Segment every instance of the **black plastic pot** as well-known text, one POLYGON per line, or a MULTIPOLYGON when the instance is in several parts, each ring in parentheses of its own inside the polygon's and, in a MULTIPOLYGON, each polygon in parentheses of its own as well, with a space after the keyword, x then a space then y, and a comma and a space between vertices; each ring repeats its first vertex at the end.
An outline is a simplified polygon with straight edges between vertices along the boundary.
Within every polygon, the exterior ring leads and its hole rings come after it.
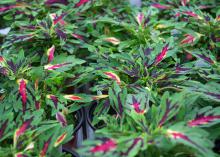
MULTIPOLYGON (((66 144, 65 143, 62 147, 62 151, 70 154, 74 157, 80 157, 74 150, 80 147, 81 146, 83 141, 87 139, 92 139, 94 138, 94 134, 95 128, 96 127, 92 126, 93 113, 95 109, 96 105, 96 103, 94 103, 87 107, 83 107, 79 110, 76 113, 77 124, 73 133, 73 136, 74 138, 66 144)), ((79 89, 74 89, 74 93, 85 93, 89 94, 88 90, 91 85, 90 84, 86 84, 86 85, 82 87, 79 89)), ((75 117, 75 114, 72 115, 75 117)))
POLYGON ((213 150, 217 153, 220 154, 220 139, 217 139, 215 142, 215 146, 213 150))
MULTIPOLYGON (((83 140, 83 126, 84 118, 82 110, 78 110, 76 113, 77 124, 73 133, 73 137, 75 137, 70 141, 62 146, 62 152, 65 152, 70 154, 74 157, 79 157, 79 155, 73 150, 81 146, 81 144, 83 140)), ((74 117, 76 116, 74 115, 73 115, 74 117)))
POLYGON ((94 132, 96 129, 92 124, 93 117, 93 113, 97 105, 96 104, 97 103, 92 104, 90 107, 86 108, 85 109, 85 114, 86 112, 85 117, 85 121, 86 133, 86 137, 89 139, 93 139, 94 137, 94 132))
POLYGON ((71 154, 72 156, 73 157, 80 157, 76 152, 72 150, 67 148, 63 148, 62 151, 63 152, 68 153, 66 154, 71 154))

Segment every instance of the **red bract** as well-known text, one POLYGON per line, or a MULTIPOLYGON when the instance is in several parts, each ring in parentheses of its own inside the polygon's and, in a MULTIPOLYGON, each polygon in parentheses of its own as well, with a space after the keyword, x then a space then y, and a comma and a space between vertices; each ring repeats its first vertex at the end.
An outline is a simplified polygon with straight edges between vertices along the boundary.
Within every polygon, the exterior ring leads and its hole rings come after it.
POLYGON ((74 6, 76 7, 80 7, 80 6, 85 4, 86 3, 90 1, 91 0, 81 0, 74 6))
POLYGON ((44 144, 43 148, 40 153, 39 157, 46 157, 46 154, 49 147, 49 145, 51 141, 51 136, 44 144))
POLYGON ((106 152, 114 150, 117 146, 116 140, 115 142, 113 139, 111 139, 106 141, 100 145, 98 145, 90 149, 90 152, 94 153, 101 152, 106 152))
POLYGON ((48 62, 48 63, 51 62, 54 58, 55 46, 53 45, 52 47, 47 50, 48 62))
POLYGON ((186 34, 183 36, 187 37, 181 41, 181 44, 190 44, 194 42, 195 41, 195 37, 189 34, 186 34))
POLYGON ((121 80, 120 79, 115 73, 111 72, 104 72, 104 73, 107 77, 116 81, 118 85, 119 84, 120 85, 121 84, 121 80))
POLYGON ((155 4, 150 5, 158 9, 169 9, 171 7, 163 5, 162 5, 158 3, 153 3, 155 4))
POLYGON ((49 70, 55 70, 64 66, 71 64, 72 63, 63 63, 59 64, 52 65, 48 64, 50 65, 46 65, 45 64, 44 69, 49 70))
POLYGON ((26 109, 27 97, 26 84, 27 86, 27 80, 23 79, 19 79, 21 80, 18 80, 19 86, 19 93, 21 97, 23 109, 23 113, 25 113, 26 109))
POLYGON ((220 119, 220 115, 215 115, 217 116, 206 116, 195 119, 188 122, 188 126, 193 127, 193 126, 197 126, 207 124, 216 120, 219 120, 220 119))
POLYGON ((163 48, 160 54, 159 55, 158 54, 154 63, 156 65, 162 61, 166 55, 168 50, 169 45, 168 44, 164 47, 163 48))

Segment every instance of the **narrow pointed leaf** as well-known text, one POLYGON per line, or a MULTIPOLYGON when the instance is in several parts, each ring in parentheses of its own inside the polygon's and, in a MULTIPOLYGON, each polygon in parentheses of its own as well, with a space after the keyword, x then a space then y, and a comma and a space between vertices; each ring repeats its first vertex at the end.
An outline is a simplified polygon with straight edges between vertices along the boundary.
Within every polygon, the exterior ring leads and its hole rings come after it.
POLYGON ((23 113, 25 113, 26 109, 27 101, 27 88, 26 90, 27 83, 28 81, 24 79, 20 79, 17 81, 19 85, 19 93, 21 97, 23 109, 23 113))
POLYGON ((55 142, 54 147, 56 147, 62 143, 63 141, 63 139, 64 141, 67 135, 67 133, 65 132, 57 138, 55 142))
POLYGON ((83 99, 79 96, 73 95, 64 95, 64 98, 70 100, 74 101, 78 100, 82 100, 83 99))
POLYGON ((56 114, 56 118, 59 123, 64 127, 67 126, 67 121, 65 116, 63 116, 65 115, 60 112, 57 112, 56 114))
POLYGON ((114 150, 117 146, 117 144, 115 140, 111 139, 110 139, 106 141, 105 142, 90 149, 90 152, 95 153, 102 152, 103 153, 108 152, 114 150))
POLYGON ((47 50, 48 62, 49 64, 52 60, 53 62, 54 57, 55 47, 54 44, 52 47, 47 50))
POLYGON ((118 85, 119 84, 120 85, 121 84, 121 80, 120 79, 115 73, 111 72, 104 72, 104 73, 107 77, 116 81, 118 85))

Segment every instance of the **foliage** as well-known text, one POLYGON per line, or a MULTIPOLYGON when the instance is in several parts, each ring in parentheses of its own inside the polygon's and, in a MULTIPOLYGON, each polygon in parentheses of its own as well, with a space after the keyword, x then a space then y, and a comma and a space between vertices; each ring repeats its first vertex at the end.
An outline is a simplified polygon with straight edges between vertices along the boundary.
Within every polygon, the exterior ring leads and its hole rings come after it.
POLYGON ((205 0, 201 1, 193 0, 144 0, 141 8, 130 6, 129 1, 105 0, 0 0, 0 28, 10 27, 9 33, 0 33, 0 115, 0 156, 41 156, 68 156, 60 151, 60 146, 71 140, 77 121, 72 115, 82 107, 97 104, 92 123, 96 128, 95 139, 85 141, 82 147, 76 150, 83 156, 113 156, 184 157, 188 156, 203 157, 215 157, 219 156, 213 149, 215 140, 219 139, 220 105, 220 66, 219 62, 220 40, 220 3, 216 0, 205 0), (89 84, 87 92, 75 92, 89 84))

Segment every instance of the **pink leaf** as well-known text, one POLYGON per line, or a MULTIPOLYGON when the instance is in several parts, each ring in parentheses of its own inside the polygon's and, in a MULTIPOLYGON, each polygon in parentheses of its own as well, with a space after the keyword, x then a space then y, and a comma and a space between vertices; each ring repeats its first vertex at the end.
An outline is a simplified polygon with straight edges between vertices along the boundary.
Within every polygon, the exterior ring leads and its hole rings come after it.
POLYGON ((59 16, 58 17, 55 13, 51 13, 53 14, 50 14, 50 16, 53 21, 53 25, 55 25, 59 23, 60 25, 64 26, 66 23, 63 19, 66 14, 67 13, 64 13, 59 16))
POLYGON ((23 113, 25 113, 26 109, 27 97, 27 91, 26 86, 28 81, 24 79, 20 79, 17 81, 19 85, 19 93, 21 97, 23 109, 23 113))
POLYGON ((39 157, 46 157, 46 154, 49 147, 49 145, 51 141, 51 137, 44 143, 43 148, 40 153, 39 157))
POLYGON ((117 45, 120 44, 120 40, 114 37, 107 37, 109 38, 105 38, 104 40, 113 44, 113 45, 117 45))
POLYGON ((122 153, 123 156, 128 156, 130 151, 140 142, 141 142, 141 148, 143 146, 144 142, 142 138, 140 137, 138 137, 134 139, 132 143, 132 144, 125 153, 122 153))
POLYGON ((21 127, 16 130, 14 136, 14 142, 16 143, 18 138, 23 134, 25 133, 25 131, 29 129, 31 125, 32 120, 33 122, 33 117, 29 119, 24 122, 21 127))
POLYGON ((92 96, 93 101, 94 100, 97 100, 105 98, 106 98, 110 95, 99 95, 95 96, 92 96))
POLYGON ((16 157, 28 157, 22 153, 24 152, 18 152, 20 153, 16 153, 15 156, 16 157))
POLYGON ((204 148, 199 145, 195 142, 191 140, 188 136, 180 132, 175 131, 171 130, 167 130, 167 134, 174 139, 180 139, 185 141, 193 145, 198 148, 202 151, 204 151, 204 148))
POLYGON ((0 9, 0 14, 2 12, 6 12, 7 11, 17 7, 16 5, 13 5, 9 6, 5 6, 1 8, 0 9))
POLYGON ((184 12, 183 13, 183 14, 193 17, 198 18, 202 18, 200 17, 195 13, 191 11, 186 11, 184 12))
POLYGON ((72 34, 72 36, 78 39, 83 40, 85 40, 82 38, 84 37, 78 34, 72 34))
POLYGON ((220 119, 220 115, 215 115, 217 116, 206 116, 195 119, 188 122, 188 126, 193 127, 193 126, 197 126, 207 124, 216 120, 219 120, 220 119))
POLYGON ((35 101, 35 106, 36 110, 39 110, 41 107, 41 105, 39 101, 35 101))
POLYGON ((169 44, 165 45, 165 48, 164 46, 160 54, 158 55, 157 56, 154 64, 156 65, 162 61, 165 57, 167 53, 169 45, 167 45, 169 44))
POLYGON ((56 118, 59 123, 60 121, 60 123, 63 127, 66 126, 67 126, 67 122, 65 117, 61 112, 57 112, 56 114, 56 118))
POLYGON ((133 96, 132 99, 132 105, 136 113, 140 114, 144 114, 145 113, 145 109, 142 109, 141 111, 140 106, 140 102, 138 102, 136 98, 133 96))
POLYGON ((115 142, 113 139, 112 139, 105 141, 105 142, 90 149, 90 152, 94 153, 101 152, 106 152, 114 150, 117 146, 116 140, 115 142))
POLYGON ((150 5, 158 9, 169 9, 171 7, 163 5, 162 5, 158 3, 153 3, 155 4, 150 5))
POLYGON ((49 70, 55 70, 67 65, 72 64, 70 63, 63 63, 59 64, 52 65, 48 64, 50 65, 46 65, 45 64, 44 69, 49 70))
POLYGON ((66 138, 67 134, 65 131, 63 134, 59 136, 55 142, 54 147, 56 147, 61 144, 64 139, 66 138))
POLYGON ((194 42, 195 41, 195 37, 189 34, 186 34, 183 36, 187 37, 181 41, 181 44, 190 44, 194 42))
POLYGON ((140 26, 142 25, 144 18, 144 14, 142 13, 138 13, 138 14, 136 18, 137 21, 140 26))
POLYGON ((187 2, 188 4, 190 0, 181 0, 181 2, 182 6, 186 6, 187 4, 187 2))
POLYGON ((4 62, 5 62, 5 60, 3 56, 0 56, 0 64, 4 62))
POLYGON ((166 109, 164 115, 163 114, 162 118, 159 123, 159 127, 163 127, 161 126, 165 123, 169 116, 170 112, 171 112, 176 109, 177 109, 177 104, 172 105, 170 100, 167 99, 166 102, 166 109))
POLYGON ((121 84, 121 80, 120 79, 115 73, 111 72, 104 72, 104 73, 107 77, 116 81, 118 85, 119 84, 120 85, 121 84))
POLYGON ((89 2, 91 0, 80 0, 75 6, 75 7, 79 7, 89 2))
POLYGON ((53 45, 52 47, 47 50, 48 62, 48 63, 51 62, 54 58, 55 46, 53 45))
POLYGON ((54 95, 47 95, 47 98, 51 99, 54 104, 54 105, 57 110, 58 102, 58 98, 54 95))
POLYGON ((75 101, 78 100, 82 100, 82 98, 78 96, 74 95, 64 95, 64 99, 65 98, 69 100, 75 101))

